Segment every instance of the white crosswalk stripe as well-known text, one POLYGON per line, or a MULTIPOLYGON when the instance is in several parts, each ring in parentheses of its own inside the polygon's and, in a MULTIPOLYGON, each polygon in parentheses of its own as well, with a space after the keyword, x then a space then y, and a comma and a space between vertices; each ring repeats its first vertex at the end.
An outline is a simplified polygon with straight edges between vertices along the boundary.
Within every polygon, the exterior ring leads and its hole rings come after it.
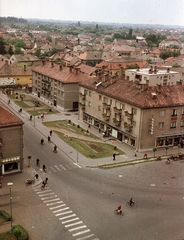
MULTIPOLYGON (((49 189, 48 185, 44 191, 41 190, 41 186, 33 186, 34 190, 46 206, 50 207, 49 208, 53 213, 61 222, 67 230, 70 234, 71 233, 74 238, 79 237, 75 240, 99 240, 98 238, 94 238, 94 234, 93 233, 89 233, 91 230, 87 228, 87 227, 76 215, 56 194, 53 193, 51 189, 49 189)), ((62 168, 64 170, 66 169, 63 165, 62 168)), ((56 165, 54 169, 57 169, 56 165)))

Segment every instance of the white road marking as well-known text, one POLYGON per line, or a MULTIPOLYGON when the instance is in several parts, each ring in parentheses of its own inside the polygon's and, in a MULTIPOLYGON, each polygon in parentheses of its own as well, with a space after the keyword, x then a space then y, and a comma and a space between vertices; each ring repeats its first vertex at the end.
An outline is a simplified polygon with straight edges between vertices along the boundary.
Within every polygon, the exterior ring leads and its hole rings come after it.
POLYGON ((53 199, 44 201, 44 203, 48 203, 54 201, 60 200, 60 198, 55 198, 57 199, 53 199))
POLYGON ((59 169, 59 168, 56 164, 55 167, 58 171, 61 171, 61 169, 59 169))
POLYGON ((55 196, 44 197, 46 198, 41 198, 41 200, 45 200, 55 197, 57 197, 57 195, 53 195, 55 196))
MULTIPOLYGON (((86 239, 94 236, 94 234, 90 234, 90 235, 80 238, 76 239, 77 240, 85 240, 86 239)), ((100 240, 96 238, 94 239, 92 240, 100 240)))
POLYGON ((50 169, 51 167, 52 171, 57 172, 51 165, 50 169))
POLYGON ((65 227, 69 227, 83 223, 82 221, 78 221, 80 222, 76 222, 71 224, 65 225, 65 227))
POLYGON ((74 214, 60 218, 59 219, 59 220, 63 220, 71 217, 76 216, 76 214, 74 214))
POLYGON ((88 226, 85 225, 83 225, 81 226, 67 230, 70 232, 80 229, 86 228, 88 226))
POLYGON ((48 208, 51 210, 61 207, 66 206, 66 204, 62 204, 54 207, 48 208))
POLYGON ((58 201, 60 202, 49 203, 45 205, 47 206, 51 206, 56 204, 63 203, 63 201, 58 201))
POLYGON ((74 234, 72 234, 73 237, 86 233, 90 231, 90 229, 88 229, 74 234))
MULTIPOLYGON (((68 223, 74 221, 79 220, 79 218, 78 217, 68 220, 62 222, 62 224, 68 223)), ((66 226, 65 225, 65 227, 66 227, 66 226)))
POLYGON ((62 165, 60 164, 61 167, 65 170, 67 169, 62 165))
POLYGON ((79 168, 83 168, 81 166, 76 163, 72 163, 75 165, 79 168))

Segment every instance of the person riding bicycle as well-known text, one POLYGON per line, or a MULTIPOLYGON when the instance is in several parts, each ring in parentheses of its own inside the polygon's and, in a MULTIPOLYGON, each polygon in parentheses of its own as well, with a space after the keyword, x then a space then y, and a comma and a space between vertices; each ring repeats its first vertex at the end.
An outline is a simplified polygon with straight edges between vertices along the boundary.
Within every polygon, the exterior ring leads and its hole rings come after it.
POLYGON ((42 167, 44 172, 46 172, 46 166, 44 164, 43 167, 42 167))
POLYGON ((129 202, 130 206, 133 206, 134 204, 133 198, 131 198, 129 202))
POLYGON ((43 137, 41 140, 41 144, 43 145, 44 141, 43 137))
POLYGON ((55 152, 56 154, 57 150, 57 146, 55 144, 53 152, 55 152))
POLYGON ((52 141, 51 140, 50 136, 48 136, 48 142, 52 141))
POLYGON ((40 161, 37 157, 36 161, 36 165, 39 166, 39 161, 40 161))
POLYGON ((117 212, 120 213, 122 212, 122 208, 120 204, 117 208, 117 212))

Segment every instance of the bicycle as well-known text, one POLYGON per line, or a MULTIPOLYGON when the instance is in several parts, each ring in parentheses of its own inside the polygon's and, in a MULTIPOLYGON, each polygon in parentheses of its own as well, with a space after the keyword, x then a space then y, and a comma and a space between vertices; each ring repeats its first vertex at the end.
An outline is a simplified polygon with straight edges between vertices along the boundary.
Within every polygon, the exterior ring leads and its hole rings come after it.
POLYGON ((124 214, 122 210, 121 210, 119 213, 117 209, 115 209, 114 212, 116 215, 122 215, 123 217, 124 214))
POLYGON ((127 208, 128 207, 136 208, 137 206, 135 202, 131 202, 133 203, 131 205, 129 200, 126 204, 127 208))

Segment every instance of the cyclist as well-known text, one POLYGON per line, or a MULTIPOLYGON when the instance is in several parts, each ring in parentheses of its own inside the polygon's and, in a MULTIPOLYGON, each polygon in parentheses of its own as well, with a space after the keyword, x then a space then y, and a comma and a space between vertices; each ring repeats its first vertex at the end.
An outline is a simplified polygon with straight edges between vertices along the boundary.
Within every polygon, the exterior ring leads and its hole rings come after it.
POLYGON ((44 164, 43 166, 42 169, 43 167, 43 172, 46 172, 46 166, 44 164))
POLYGON ((130 206, 133 206, 135 204, 133 200, 133 198, 131 198, 129 202, 130 206))
POLYGON ((122 212, 122 208, 120 204, 117 208, 117 212, 120 213, 122 212))
POLYGON ((42 146, 44 143, 44 139, 42 137, 41 142, 42 146))
POLYGON ((55 144, 53 152, 57 153, 57 146, 55 144))
POLYGON ((36 161, 36 165, 39 166, 39 161, 40 161, 37 157, 36 161))

